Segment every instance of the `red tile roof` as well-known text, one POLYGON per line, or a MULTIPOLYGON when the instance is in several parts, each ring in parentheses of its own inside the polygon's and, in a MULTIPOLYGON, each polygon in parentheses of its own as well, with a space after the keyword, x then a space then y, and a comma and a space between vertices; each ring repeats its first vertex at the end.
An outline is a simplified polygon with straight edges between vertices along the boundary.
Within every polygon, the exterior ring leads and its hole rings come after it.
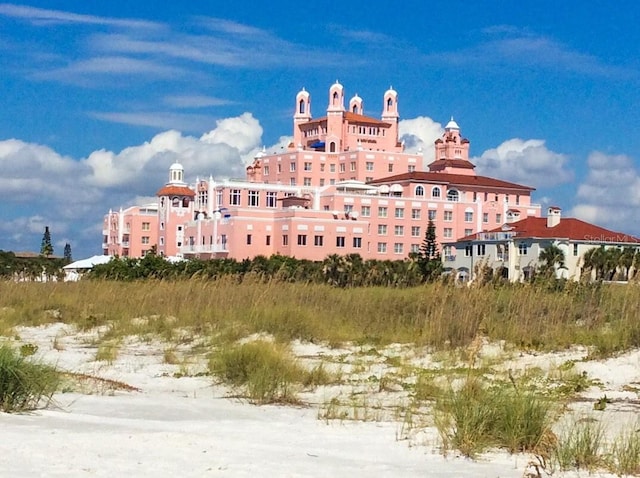
POLYGON ((437 172, 414 171, 378 179, 371 181, 370 184, 382 184, 404 182, 417 182, 441 184, 448 184, 460 186, 471 186, 493 188, 497 188, 512 189, 526 191, 533 191, 535 188, 487 177, 475 175, 465 175, 437 172))
POLYGON ((429 170, 432 172, 437 172, 442 170, 447 167, 459 168, 464 169, 474 169, 475 165, 469 161, 460 159, 440 159, 433 162, 429 164, 429 170))
POLYGON ((156 196, 184 196, 195 197, 195 193, 193 190, 186 186, 168 185, 164 185, 156 194, 156 196))
MULTIPOLYGON (((621 244, 640 244, 640 239, 630 235, 609 230, 586 222, 575 218, 561 218, 559 223, 553 227, 547 227, 547 218, 529 217, 507 225, 509 229, 497 228, 487 232, 515 232, 518 238, 566 239, 573 241, 621 244)), ((478 233, 459 239, 458 241, 472 241, 478 238, 478 233)))
MULTIPOLYGON (((375 118, 346 111, 344 114, 344 118, 350 123, 361 123, 380 126, 387 127, 391 126, 390 123, 385 122, 375 118)), ((323 123, 327 121, 327 116, 313 119, 305 123, 301 123, 301 126, 309 124, 316 124, 323 123)))

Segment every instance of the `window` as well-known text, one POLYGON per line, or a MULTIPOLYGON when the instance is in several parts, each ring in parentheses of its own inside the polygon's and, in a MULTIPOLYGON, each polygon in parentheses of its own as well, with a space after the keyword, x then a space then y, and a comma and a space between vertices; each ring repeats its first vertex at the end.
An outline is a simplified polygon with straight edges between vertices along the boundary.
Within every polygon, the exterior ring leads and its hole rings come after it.
POLYGON ((296 184, 296 178, 290 178, 290 184, 291 186, 295 186, 296 184))
POLYGON ((322 163, 320 165, 320 172, 324 172, 325 170, 325 165, 326 164, 322 163))
POLYGON ((354 237, 353 240, 353 247, 356 248, 361 248, 362 246, 362 238, 360 237, 354 237))
POLYGON ((150 239, 149 236, 142 236, 141 239, 141 243, 146 245, 150 243, 150 239))
POLYGON ((450 201, 457 202, 459 199, 459 194, 457 190, 449 190, 447 193, 447 200, 450 201))
POLYGON ((304 171, 311 171, 312 169, 312 163, 310 162, 305 162, 304 165, 304 171))
POLYGON ((266 191, 266 207, 271 208, 275 208, 277 204, 277 193, 272 191, 268 191, 267 193, 266 191))
POLYGON ((241 191, 238 189, 232 189, 231 191, 230 189, 229 204, 232 205, 240 205, 241 191))
POLYGON ((339 171, 342 173, 346 171, 346 168, 344 163, 340 163, 339 167, 339 171))
POLYGON ((476 202, 477 200, 477 192, 474 191, 473 194, 473 202, 476 202))
POLYGON ((496 221, 497 223, 501 223, 502 221, 502 215, 499 213, 497 213, 496 216, 496 221))
POLYGON ((525 243, 519 243, 518 248, 518 253, 520 256, 527 255, 528 251, 528 245, 525 243))
POLYGON ((420 185, 415 187, 415 196, 424 196, 424 187, 420 185))
POLYGON ((519 205, 520 203, 520 195, 516 195, 516 205, 519 205))
POLYGON ((374 163, 372 162, 366 162, 366 171, 373 171, 374 169, 374 163))
POLYGON ((247 245, 251 245, 252 243, 252 236, 251 234, 247 234, 246 239, 246 243, 247 245))
POLYGON ((480 256, 484 256, 486 253, 486 249, 485 244, 478 244, 477 247, 477 255, 480 256))
POLYGON ((483 218, 482 222, 484 223, 488 223, 489 221, 489 214, 487 213, 483 213, 483 218))
POLYGON ((435 210, 429 210, 428 213, 428 218, 430 221, 434 221, 435 220, 437 215, 437 211, 435 210))
POLYGON ((370 217, 371 213, 371 209, 370 206, 362 206, 361 209, 361 215, 364 217, 370 217))
MULTIPOLYGON (((445 245, 443 248, 443 254, 445 257, 446 258, 451 258, 452 256, 452 246, 448 245, 445 245)), ((455 257, 452 258, 455 259, 455 257)))
POLYGON ((331 173, 335 173, 336 171, 335 164, 330 164, 330 171, 331 173))
POLYGON ((393 164, 389 164, 388 167, 388 172, 393 172, 393 164))
POLYGON ((263 175, 268 176, 269 174, 269 166, 264 166, 263 169, 263 175))
POLYGON ((410 248, 410 252, 413 253, 419 253, 420 251, 420 245, 418 244, 411 244, 410 248))
POLYGON ((267 246, 270 246, 271 244, 271 237, 270 235, 266 235, 266 242, 265 242, 267 246))
POLYGON ((468 236, 473 234, 473 229, 465 229, 464 232, 464 236, 468 236))
POLYGON ((282 172, 282 166, 281 164, 277 164, 277 172, 280 173, 282 172))
POLYGON ((142 225, 142 230, 145 231, 149 231, 150 229, 150 223, 148 222, 143 222, 142 225))
POLYGON ((573 256, 578 256, 578 244, 576 243, 577 244, 573 244, 573 256))
POLYGON ((402 254, 403 252, 403 244, 401 243, 394 243, 394 253, 397 254, 402 254))
POLYGON ((306 186, 311 186, 311 178, 307 177, 306 177, 304 178, 303 179, 303 185, 306 186))
POLYGON ((451 211, 444 211, 444 220, 449 222, 453 220, 453 212, 451 211))
POLYGON ((416 170, 416 166, 414 165, 408 165, 408 172, 414 172, 416 170))
POLYGON ((398 225, 397 224, 394 228, 394 235, 397 236, 403 236, 404 234, 404 226, 398 225))
POLYGON ((344 248, 345 246, 345 237, 343 236, 337 236, 336 239, 336 247, 340 248, 344 248))
POLYGON ((387 225, 380 224, 379 226, 378 224, 378 235, 386 235, 387 233, 387 225))
POLYGON ((378 207, 378 217, 382 218, 386 218, 388 213, 388 211, 387 207, 378 207))
POLYGON ((386 253, 387 251, 387 243, 382 242, 377 244, 377 249, 378 253, 386 253))
POLYGON ((418 226, 412 226, 411 229, 411 236, 414 237, 420 237, 420 227, 418 226))
POLYGON ((404 218, 404 208, 395 208, 395 218, 404 218))
POLYGON ((296 170, 296 164, 295 162, 291 162, 290 165, 290 172, 295 172, 296 170))
POLYGON ((249 191, 248 192, 248 205, 251 207, 258 207, 259 205, 259 191, 251 190, 249 191))
POLYGON ((300 246, 306 246, 307 238, 307 236, 303 234, 299 234, 297 237, 297 244, 300 246))
POLYGON ((412 209, 412 219, 419 220, 421 216, 421 212, 420 209, 412 209))
POLYGON ((465 212, 465 222, 473 222, 473 212, 469 211, 465 212))
POLYGON ((323 245, 323 236, 321 235, 315 235, 314 238, 314 246, 322 247, 323 245))
POLYGON ((441 196, 441 191, 439 187, 433 187, 432 190, 432 198, 440 198, 441 196))
POLYGON ((356 162, 351 162, 350 165, 350 171, 352 172, 356 171, 356 162))
POLYGON ((472 245, 468 245, 466 246, 465 247, 465 257, 471 257, 472 255, 473 246, 472 245))
POLYGON ((284 234, 282 237, 282 245, 284 246, 288 246, 289 242, 288 239, 288 235, 284 234))
POLYGON ((444 228, 444 231, 443 236, 446 238, 452 238, 453 236, 453 232, 452 228, 444 228))

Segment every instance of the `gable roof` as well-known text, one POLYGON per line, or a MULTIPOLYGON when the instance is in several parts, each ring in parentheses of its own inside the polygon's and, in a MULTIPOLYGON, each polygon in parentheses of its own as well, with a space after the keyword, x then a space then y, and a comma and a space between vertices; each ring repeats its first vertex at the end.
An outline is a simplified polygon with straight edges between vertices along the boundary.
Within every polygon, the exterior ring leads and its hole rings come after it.
MULTIPOLYGON (((516 238, 564 239, 577 242, 640 245, 640 239, 627 234, 606 229, 575 218, 562 218, 556 226, 547 228, 547 218, 528 217, 519 221, 505 225, 508 228, 500 227, 487 232, 492 233, 500 233, 504 232, 515 233, 516 238)), ((455 242, 473 241, 478 239, 482 233, 477 233, 462 238, 455 242)))
POLYGON ((441 184, 447 184, 465 186, 471 186, 491 188, 495 188, 512 189, 524 191, 533 191, 535 188, 484 176, 455 174, 438 172, 414 171, 377 179, 370 182, 369 184, 381 184, 399 182, 419 182, 441 184))

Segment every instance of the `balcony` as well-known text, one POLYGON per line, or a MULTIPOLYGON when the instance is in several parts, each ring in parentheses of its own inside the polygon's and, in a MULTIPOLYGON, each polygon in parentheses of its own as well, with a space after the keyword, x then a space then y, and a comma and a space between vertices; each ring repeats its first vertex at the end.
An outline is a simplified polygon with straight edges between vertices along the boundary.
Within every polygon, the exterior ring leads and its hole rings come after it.
POLYGON ((185 245, 180 247, 180 251, 184 254, 206 254, 227 253, 229 252, 225 244, 214 245, 208 244, 210 245, 185 245))
POLYGON ((447 262, 454 262, 456 260, 456 256, 454 255, 448 255, 444 256, 444 261, 447 262))
POLYGON ((122 241, 121 246, 125 248, 129 248, 130 244, 129 241, 122 241))

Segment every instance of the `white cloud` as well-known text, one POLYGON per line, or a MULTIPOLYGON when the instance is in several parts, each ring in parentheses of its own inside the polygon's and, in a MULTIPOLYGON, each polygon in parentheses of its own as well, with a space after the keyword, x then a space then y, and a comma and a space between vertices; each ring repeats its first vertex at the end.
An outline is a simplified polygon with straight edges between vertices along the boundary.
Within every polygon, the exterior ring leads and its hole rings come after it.
POLYGON ((410 153, 417 153, 422 150, 423 160, 423 169, 427 168, 428 164, 432 162, 435 158, 434 141, 443 135, 444 130, 441 124, 428 117, 420 116, 413 119, 400 120, 399 125, 399 139, 405 143, 405 152, 410 153))
POLYGON ((57 10, 44 9, 20 5, 10 4, 0 4, 0 15, 10 17, 23 19, 37 25, 54 25, 63 23, 70 24, 84 24, 101 25, 130 28, 136 29, 143 28, 159 28, 162 24, 144 20, 121 19, 79 14, 57 10))
POLYGON ((203 95, 170 95, 163 98, 164 103, 170 106, 178 108, 200 108, 233 104, 232 101, 214 97, 203 95))
POLYGON ((550 150, 546 146, 544 140, 533 139, 525 140, 515 138, 503 142, 496 148, 487 150, 479 157, 470 158, 476 165, 476 172, 481 175, 499 178, 538 188, 554 186, 571 181, 573 177, 573 172, 567 168, 567 156, 550 150))
POLYGON ((583 220, 624 232, 636 234, 640 233, 640 228, 638 224, 640 220, 640 172, 631 158, 625 155, 609 155, 594 150, 589 156, 587 162, 589 171, 584 181, 579 185, 576 196, 576 204, 569 213, 583 220))

